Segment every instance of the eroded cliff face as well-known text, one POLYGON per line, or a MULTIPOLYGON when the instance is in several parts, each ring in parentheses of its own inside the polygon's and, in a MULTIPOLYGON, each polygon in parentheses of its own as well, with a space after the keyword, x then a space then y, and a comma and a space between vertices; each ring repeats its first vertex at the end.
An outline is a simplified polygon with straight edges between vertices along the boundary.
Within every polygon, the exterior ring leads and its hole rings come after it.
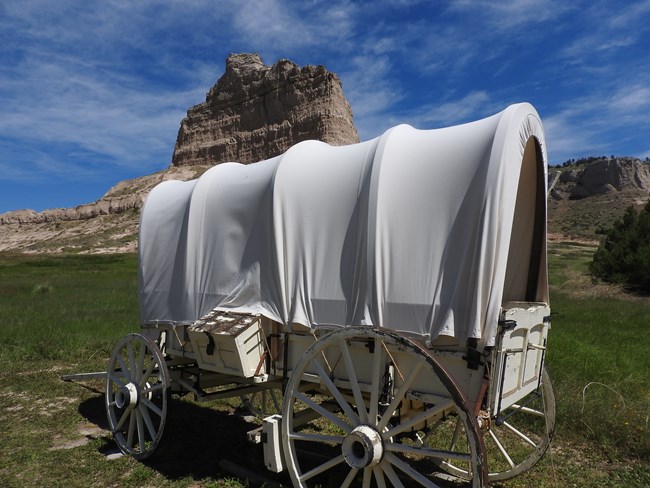
POLYGON ((271 158, 284 152, 296 143, 310 139, 319 140, 334 145, 343 145, 359 142, 350 106, 344 96, 339 78, 321 66, 299 66, 285 58, 270 66, 265 65, 258 54, 232 54, 227 59, 225 73, 209 91, 204 102, 190 108, 180 126, 171 164, 177 166, 203 164, 216 164, 229 161, 249 163, 271 158))
POLYGON ((650 164, 645 163, 638 159, 625 157, 595 159, 586 165, 579 165, 575 168, 569 167, 561 172, 558 183, 552 193, 553 198, 558 199, 568 198, 572 200, 576 200, 597 195, 602 195, 614 192, 635 192, 643 194, 650 191, 650 164))

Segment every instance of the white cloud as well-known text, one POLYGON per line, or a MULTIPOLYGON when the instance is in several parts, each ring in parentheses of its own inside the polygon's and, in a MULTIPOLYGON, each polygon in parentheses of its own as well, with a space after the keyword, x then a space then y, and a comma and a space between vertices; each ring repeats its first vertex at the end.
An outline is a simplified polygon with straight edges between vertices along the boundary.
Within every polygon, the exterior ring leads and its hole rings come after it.
POLYGON ((501 30, 506 30, 530 24, 537 24, 558 18, 573 8, 570 2, 559 0, 514 0, 506 2, 499 0, 453 0, 450 5, 450 9, 466 12, 473 12, 477 13, 494 28, 501 30))
POLYGON ((563 162, 577 155, 587 155, 596 152, 601 152, 604 148, 603 141, 598 141, 594 132, 583 126, 578 122, 580 113, 572 109, 566 109, 557 113, 545 116, 543 122, 548 151, 549 163, 554 164, 563 162))
POLYGON ((620 117, 646 116, 650 111, 650 86, 645 84, 632 84, 620 88, 611 98, 608 102, 609 108, 613 115, 620 117))
POLYGON ((650 0, 644 0, 633 3, 626 2, 626 4, 617 10, 614 15, 610 15, 605 18, 609 19, 608 23, 611 27, 618 28, 629 29, 633 25, 644 21, 644 16, 650 15, 650 0))
POLYGON ((358 9, 353 2, 334 2, 321 0, 310 3, 273 0, 257 0, 236 3, 237 7, 233 9, 233 19, 237 34, 250 41, 265 45, 270 50, 281 52, 296 46, 303 48, 317 46, 325 47, 329 43, 333 42, 345 44, 351 35, 355 24, 354 19, 358 9))
POLYGON ((548 144, 555 156, 553 162, 559 162, 578 155, 592 155, 616 153, 621 150, 613 148, 625 147, 650 129, 650 123, 647 119, 647 114, 650 110, 650 87, 630 80, 622 80, 614 90, 603 91, 578 98, 570 102, 567 107, 558 112, 545 116, 543 121, 548 144))
POLYGON ((425 128, 442 127, 467 122, 485 116, 490 109, 491 102, 490 97, 486 91, 473 91, 458 99, 424 107, 419 111, 414 114, 414 123, 425 128))
POLYGON ((361 139, 365 140, 376 137, 392 125, 389 113, 405 96, 398 84, 393 81, 395 77, 390 74, 394 68, 387 56, 358 56, 353 59, 348 71, 340 73, 345 96, 349 100, 355 119, 355 123, 361 139))

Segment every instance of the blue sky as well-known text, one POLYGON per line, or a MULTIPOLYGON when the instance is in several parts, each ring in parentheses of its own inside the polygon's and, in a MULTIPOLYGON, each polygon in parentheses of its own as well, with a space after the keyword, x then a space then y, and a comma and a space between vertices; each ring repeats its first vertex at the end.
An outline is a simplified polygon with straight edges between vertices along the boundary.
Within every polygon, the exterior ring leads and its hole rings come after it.
POLYGON ((611 1, 521 0, 462 0, 440 1, 394 0, 356 1, 323 0, 301 1, 267 0, 248 1, 4 0, 0 5, 0 213, 21 208, 41 209, 72 206, 94 201, 120 180, 155 172, 169 166, 179 125, 189 107, 205 100, 205 94, 222 74, 230 52, 258 52, 267 65, 285 57, 299 64, 321 64, 340 76, 362 140, 373 138, 399 122, 425 129, 453 125, 486 117, 515 102, 528 101, 535 106, 543 119, 551 164, 590 155, 650 156, 650 0, 611 1))

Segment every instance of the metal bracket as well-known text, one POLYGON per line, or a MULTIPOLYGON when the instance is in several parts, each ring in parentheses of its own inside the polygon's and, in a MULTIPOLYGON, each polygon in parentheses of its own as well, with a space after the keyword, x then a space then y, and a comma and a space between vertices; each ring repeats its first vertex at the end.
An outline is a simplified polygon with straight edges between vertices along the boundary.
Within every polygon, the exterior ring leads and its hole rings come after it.
POLYGON ((466 355, 462 358, 467 361, 467 365, 468 369, 476 370, 485 363, 481 362, 482 354, 477 350, 478 344, 478 339, 474 338, 469 338, 467 341, 467 348, 466 355))
POLYGON ((497 324, 505 330, 511 330, 517 327, 517 323, 515 320, 505 319, 503 320, 499 320, 497 324))

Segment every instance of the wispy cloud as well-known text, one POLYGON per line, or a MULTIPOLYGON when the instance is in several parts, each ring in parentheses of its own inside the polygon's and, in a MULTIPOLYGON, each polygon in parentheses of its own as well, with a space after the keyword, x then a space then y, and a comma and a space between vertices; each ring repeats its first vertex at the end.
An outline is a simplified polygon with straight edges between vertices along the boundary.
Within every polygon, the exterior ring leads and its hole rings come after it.
POLYGON ((392 125, 392 118, 388 115, 400 102, 404 98, 404 94, 390 73, 395 68, 387 57, 359 56, 353 58, 347 71, 340 74, 345 93, 351 105, 355 119, 355 124, 362 140, 366 140, 378 136, 392 125))
MULTIPOLYGON (((553 148, 553 153, 557 155, 555 163, 558 158, 565 160, 576 156, 595 155, 612 152, 611 148, 618 144, 632 141, 650 130, 650 123, 645 115, 650 111, 650 87, 636 82, 624 80, 612 91, 602 91, 589 96, 577 98, 565 108, 544 118, 544 124, 549 146, 553 148)), ((645 154, 640 150, 635 154, 621 154, 619 155, 641 156, 645 154)))
POLYGON ((473 91, 461 97, 461 98, 433 105, 426 106, 414 114, 415 123, 425 128, 441 127, 463 123, 490 115, 492 102, 488 93, 484 91, 473 91))
POLYGON ((574 8, 570 2, 559 0, 516 0, 505 2, 498 0, 452 0, 450 9, 464 12, 471 11, 480 13, 481 19, 488 22, 491 27, 501 30, 533 24, 537 24, 558 18, 574 8))
POLYGON ((650 0, 635 1, 627 2, 622 7, 621 5, 613 15, 608 15, 604 18, 609 18, 608 23, 611 27, 629 29, 633 26, 640 23, 643 24, 644 17, 650 14, 650 0))
POLYGON ((348 42, 354 28, 356 15, 358 9, 353 2, 335 2, 320 0, 309 3, 274 0, 255 0, 246 2, 236 2, 236 6, 232 9, 234 25, 237 33, 245 39, 266 46, 267 51, 285 51, 299 45, 304 49, 316 46, 321 46, 331 42, 342 43, 348 42))

